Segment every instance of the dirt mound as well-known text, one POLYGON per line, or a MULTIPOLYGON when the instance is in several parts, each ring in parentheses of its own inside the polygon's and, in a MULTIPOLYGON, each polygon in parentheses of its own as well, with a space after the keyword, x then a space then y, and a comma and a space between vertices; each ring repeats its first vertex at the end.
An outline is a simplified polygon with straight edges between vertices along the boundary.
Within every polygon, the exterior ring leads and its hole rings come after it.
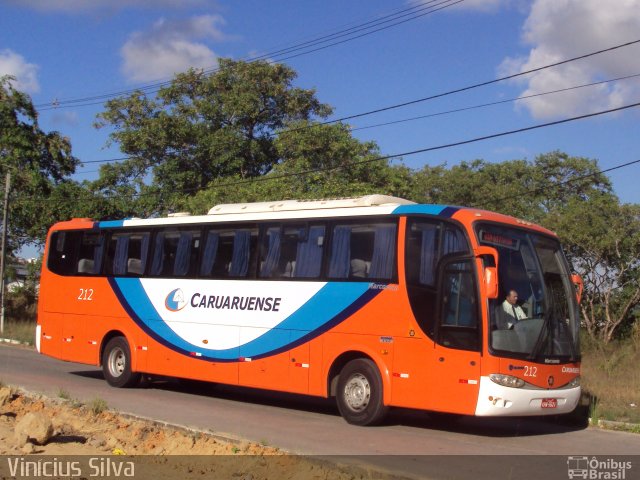
MULTIPOLYGON (((82 456, 83 462, 95 455, 101 468, 109 465, 110 458, 122 458, 136 465, 137 471, 143 470, 143 474, 136 473, 136 478, 174 478, 178 471, 181 479, 204 478, 214 472, 217 478, 235 478, 249 480, 278 478, 351 480, 369 478, 394 478, 379 472, 374 472, 353 466, 341 466, 289 454, 275 447, 222 437, 212 433, 200 432, 133 417, 108 410, 104 402, 96 401, 87 405, 70 400, 52 399, 12 389, 0 407, 0 455, 17 456, 32 454, 9 463, 13 468, 24 468, 26 459, 44 456, 53 459, 53 465, 62 469, 66 466, 59 460, 59 456, 82 456), (32 423, 26 422, 30 418, 48 419, 53 430, 43 442, 30 428, 42 428, 48 421, 32 423), (16 435, 16 426, 21 433, 16 435)), ((75 463, 65 460, 67 468, 75 468, 75 463)), ((91 467, 78 464, 78 472, 91 467)), ((0 468, 0 474, 8 473, 4 464, 0 468)))

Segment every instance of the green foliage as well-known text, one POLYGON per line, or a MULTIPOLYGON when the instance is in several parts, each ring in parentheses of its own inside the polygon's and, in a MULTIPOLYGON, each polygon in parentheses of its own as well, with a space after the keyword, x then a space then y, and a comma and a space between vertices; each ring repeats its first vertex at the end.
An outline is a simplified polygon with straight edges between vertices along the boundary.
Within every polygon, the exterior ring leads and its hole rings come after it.
POLYGON ((15 249, 26 243, 43 240, 52 217, 48 211, 51 203, 47 201, 65 179, 75 171, 78 161, 71 153, 71 142, 56 132, 46 133, 39 128, 36 111, 29 96, 14 89, 12 85, 13 77, 4 76, 0 78, 0 180, 3 192, 6 172, 10 172, 12 176, 11 184, 13 192, 19 192, 19 195, 12 195, 10 203, 10 249, 15 249))
POLYGON ((551 212, 561 211, 570 199, 589 200, 592 195, 611 192, 611 183, 605 175, 601 174, 596 161, 579 157, 571 157, 564 153, 558 151, 537 156, 532 162, 524 160, 515 160, 498 163, 492 163, 482 160, 465 162, 448 169, 444 165, 433 167, 427 166, 416 173, 413 199, 422 203, 439 203, 477 207, 502 213, 538 223, 544 223, 551 212))
POLYGON ((603 194, 591 196, 588 202, 577 199, 571 199, 562 211, 555 214, 550 221, 560 234, 574 267, 581 275, 585 283, 582 306, 584 323, 590 335, 597 336, 605 342, 611 341, 620 329, 630 332, 636 319, 636 309, 640 302, 640 205, 620 205, 615 195, 603 194))
POLYGON ((252 178, 268 173, 279 160, 274 143, 274 133, 291 122, 309 120, 312 116, 326 117, 332 109, 316 100, 314 91, 292 87, 296 73, 285 65, 262 62, 239 62, 221 58, 218 71, 212 76, 193 70, 177 75, 170 86, 161 89, 154 100, 140 92, 107 102, 105 111, 99 115, 97 127, 111 126, 114 130, 110 140, 119 143, 122 151, 132 157, 126 161, 101 167, 100 178, 93 187, 99 191, 120 196, 137 205, 138 212, 147 214, 181 208, 184 197, 206 188, 210 183, 226 178, 252 178), (152 178, 149 186, 145 181, 149 172, 152 178))
POLYGON ((311 124, 307 122, 297 122, 279 134, 274 143, 275 150, 280 161, 267 174, 255 179, 245 180, 239 177, 225 178, 211 183, 207 189, 200 192, 187 202, 187 208, 194 213, 204 213, 215 204, 224 203, 292 199, 311 199, 355 196, 376 193, 401 194, 408 191, 405 187, 411 176, 410 170, 404 167, 390 167, 386 161, 379 160, 381 155, 376 144, 372 142, 363 143, 352 137, 347 127, 343 124, 325 125, 311 124))

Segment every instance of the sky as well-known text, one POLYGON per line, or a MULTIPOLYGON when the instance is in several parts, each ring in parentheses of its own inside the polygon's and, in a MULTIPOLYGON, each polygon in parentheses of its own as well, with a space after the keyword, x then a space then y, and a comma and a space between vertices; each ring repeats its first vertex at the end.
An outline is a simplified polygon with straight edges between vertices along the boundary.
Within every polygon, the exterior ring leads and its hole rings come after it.
MULTIPOLYGON (((100 100, 72 101, 130 90, 167 80, 190 67, 214 70, 219 58, 280 60, 297 71, 296 86, 315 89, 319 100, 334 107, 333 119, 354 115, 482 83, 640 39, 640 0, 409 0, 321 0, 0 0, 0 73, 16 76, 15 87, 30 94, 40 113, 40 126, 46 131, 58 131, 71 139, 74 155, 84 162, 74 179, 97 179, 98 161, 122 157, 117 144, 107 145, 109 130, 93 128, 96 115, 104 109, 100 100), (325 43, 286 54, 277 51, 350 28, 358 30, 325 43)), ((358 139, 376 141, 382 153, 392 155, 449 144, 620 107, 640 102, 640 76, 527 99, 522 97, 640 74, 640 43, 515 78, 347 121, 358 139), (442 115, 433 114, 495 102, 502 104, 442 115)), ((404 164, 414 168, 482 159, 491 162, 525 159, 556 150, 597 160, 603 170, 640 159, 640 106, 616 112, 465 145, 401 157, 404 164)), ((637 187, 640 163, 607 173, 622 202, 640 203, 637 187)))

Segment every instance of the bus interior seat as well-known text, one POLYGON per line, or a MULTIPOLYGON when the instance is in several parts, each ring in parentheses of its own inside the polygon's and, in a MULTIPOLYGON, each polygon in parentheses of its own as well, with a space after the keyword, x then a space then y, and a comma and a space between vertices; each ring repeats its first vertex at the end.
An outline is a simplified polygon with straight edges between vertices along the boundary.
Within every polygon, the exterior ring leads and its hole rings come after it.
POLYGON ((142 262, 140 259, 133 258, 129 258, 127 264, 127 272, 130 273, 137 274, 141 275, 143 273, 142 262))
POLYGON ((84 258, 79 260, 78 265, 78 273, 93 273, 94 269, 94 260, 84 258))
POLYGON ((285 266, 284 269, 282 276, 285 277, 294 277, 295 275, 295 270, 296 262, 297 261, 293 260, 292 261, 288 261, 285 266))
POLYGON ((351 269, 351 277, 365 278, 368 276, 371 263, 362 259, 355 258, 350 261, 351 269))

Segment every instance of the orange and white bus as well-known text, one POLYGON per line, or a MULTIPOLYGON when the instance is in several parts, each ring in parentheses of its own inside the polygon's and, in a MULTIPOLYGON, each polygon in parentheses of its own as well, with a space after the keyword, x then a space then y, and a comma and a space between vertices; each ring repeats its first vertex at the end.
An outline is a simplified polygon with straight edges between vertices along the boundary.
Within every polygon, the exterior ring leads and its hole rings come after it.
POLYGON ((115 387, 134 387, 142 374, 170 376, 335 398, 340 412, 349 423, 364 425, 379 422, 391 406, 482 416, 546 415, 572 412, 580 399, 579 321, 576 286, 556 236, 548 230, 508 216, 471 208, 418 204, 394 197, 372 195, 358 198, 320 201, 289 201, 218 205, 202 216, 177 214, 164 218, 99 221, 76 219, 55 224, 48 234, 42 271, 36 341, 39 352, 59 359, 102 366, 106 382, 115 387))

